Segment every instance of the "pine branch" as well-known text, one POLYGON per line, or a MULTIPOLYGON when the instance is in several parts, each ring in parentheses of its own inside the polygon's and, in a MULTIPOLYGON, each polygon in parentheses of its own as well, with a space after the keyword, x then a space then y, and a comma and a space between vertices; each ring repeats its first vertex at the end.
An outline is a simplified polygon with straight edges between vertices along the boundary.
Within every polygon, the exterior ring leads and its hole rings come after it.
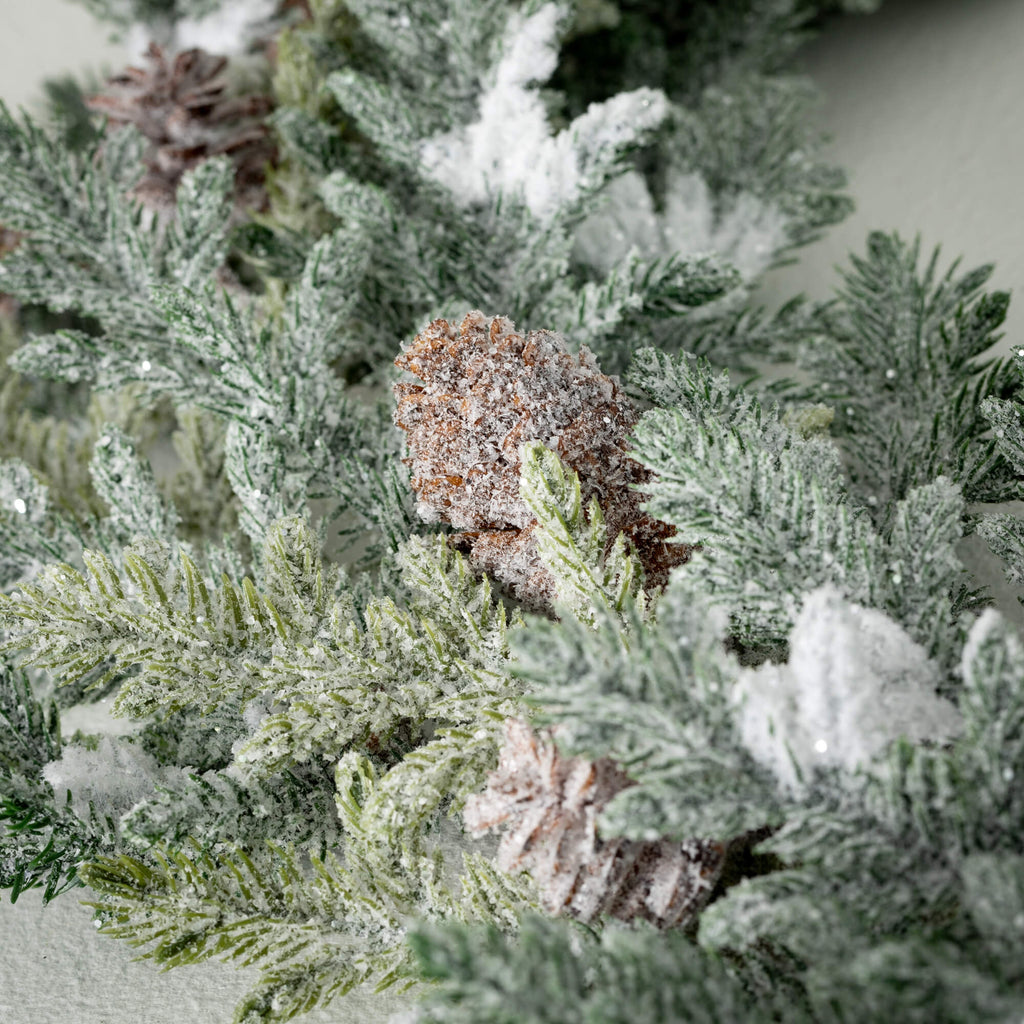
MULTIPOLYGON (((19 581, 27 582, 43 568, 43 563, 58 559, 82 568, 87 546, 119 561, 123 546, 131 539, 144 538, 166 544, 174 543, 177 513, 159 492, 150 464, 138 456, 135 442, 110 421, 95 426, 95 442, 87 466, 91 488, 90 504, 97 506, 95 512, 80 516, 52 507, 48 489, 27 466, 14 459, 0 464, 0 494, 5 495, 6 514, 0 510, 0 534, 7 542, 9 566, 0 579, 0 585, 8 586, 19 581)), ((95 402, 90 411, 101 411, 95 402)))
POLYGON ((851 257, 854 269, 844 275, 845 285, 829 336, 822 334, 802 352, 801 363, 829 386, 820 396, 837 407, 839 431, 855 461, 850 468, 854 488, 862 497, 873 496, 883 510, 887 503, 902 500, 911 489, 944 474, 962 486, 967 501, 1001 501, 1017 495, 1017 488, 993 440, 982 437, 990 426, 984 414, 986 400, 1008 398, 1018 387, 1007 361, 979 358, 999 337, 995 332, 1004 320, 1009 299, 1006 293, 983 294, 981 289, 993 270, 989 265, 955 278, 956 262, 939 278, 937 249, 922 271, 918 269, 919 242, 908 245, 896 235, 870 234, 866 257, 851 257))
POLYGON ((4 663, 0 669, 0 888, 9 889, 12 904, 25 891, 41 887, 43 904, 82 884, 77 869, 83 859, 99 851, 117 848, 115 824, 92 810, 85 821, 72 811, 70 793, 62 806, 56 799, 52 788, 42 777, 43 767, 61 756, 60 720, 55 702, 37 699, 27 675, 4 663))
MULTIPOLYGON (((410 538, 397 555, 410 583, 421 591, 409 609, 400 608, 391 598, 373 598, 362 612, 361 622, 332 613, 330 641, 292 652, 275 665, 275 699, 281 707, 264 717, 254 735, 238 752, 239 762, 262 774, 317 757, 329 759, 354 743, 385 751, 392 745, 416 744, 427 721, 439 720, 452 726, 477 725, 482 715, 503 713, 517 690, 508 678, 505 609, 492 598, 488 581, 477 584, 462 558, 437 538, 433 543, 410 538)), ((472 765, 480 752, 465 751, 472 765)))
POLYGON ((98 159, 94 148, 79 154, 66 152, 30 121, 18 125, 5 108, 0 109, 0 217, 5 223, 26 228, 31 239, 5 260, 0 270, 4 289, 24 300, 95 317, 104 331, 100 338, 73 330, 37 339, 20 349, 14 364, 23 372, 92 382, 100 388, 115 388, 137 379, 148 397, 174 385, 200 395, 193 381, 203 376, 184 352, 169 350, 167 330, 153 301, 156 285, 206 280, 223 261, 231 171, 227 160, 210 160, 192 172, 179 200, 181 227, 165 232, 154 222, 146 224, 139 207, 125 196, 139 174, 141 143, 135 132, 123 131, 105 141, 98 159))
POLYGON ((496 1024, 514 1019, 522 1024, 564 1024, 594 1021, 651 1024, 672 1019, 712 1024, 754 1019, 755 1006, 718 958, 702 952, 680 932, 659 933, 649 928, 606 928, 598 938, 582 927, 529 914, 514 942, 493 928, 421 925, 409 937, 423 975, 438 984, 425 999, 419 1020, 466 1024, 496 1024))
POLYGON ((122 819, 121 826, 126 839, 145 848, 158 844, 167 849, 180 850, 192 836, 202 837, 201 848, 207 852, 222 852, 227 842, 250 851, 261 849, 267 840, 318 850, 320 857, 339 846, 341 836, 334 820, 333 779, 316 768, 309 770, 287 771, 265 780, 243 780, 230 770, 194 773, 157 785, 156 794, 135 805, 122 819))
POLYGON ((164 853, 155 847, 150 864, 131 857, 99 858, 82 867, 82 878, 100 897, 89 904, 98 910, 103 933, 149 948, 141 955, 168 968, 218 958, 261 968, 260 986, 236 1007, 235 1022, 284 1021, 329 1002, 377 974, 399 972, 403 958, 387 928, 364 911, 377 893, 362 893, 335 858, 311 858, 313 875, 303 870, 295 850, 268 843, 266 854, 257 861, 240 851, 217 857, 208 854, 164 853), (351 941, 372 922, 369 942, 351 941))
POLYGON ((966 859, 962 870, 967 908, 973 922, 983 936, 983 940, 1002 971, 1004 981, 1009 985, 1019 985, 1022 981, 1020 966, 1009 954, 1019 940, 1021 928, 1021 914, 1024 910, 1024 859, 1018 854, 973 854, 966 859))
POLYGON ((622 532, 613 541, 607 535, 601 510, 596 498, 592 497, 585 514, 582 505, 579 476, 563 465, 556 454, 535 442, 524 447, 521 472, 520 496, 537 518, 535 540, 538 557, 553 577, 559 603, 584 622, 591 623, 597 608, 606 613, 624 613, 627 606, 643 619, 648 598, 642 589, 643 568, 635 552, 628 552, 622 532))
POLYGON ((957 762, 962 804, 960 810, 968 849, 1022 851, 1020 836, 1005 827, 1024 813, 1024 797, 1015 781, 1024 774, 1024 696, 1020 684, 1024 667, 1024 648, 1014 628, 993 610, 988 610, 974 623, 963 650, 962 667, 964 687, 960 705, 965 719, 965 738, 958 750, 957 762))
POLYGON ((557 724, 556 740, 562 751, 595 760, 607 756, 625 768, 635 784, 614 797, 598 821, 603 835, 641 839, 664 836, 681 840, 696 836, 727 838, 761 826, 780 813, 774 783, 750 760, 733 731, 726 695, 735 670, 721 648, 721 619, 692 602, 684 590, 672 584, 657 606, 657 622, 646 625, 628 605, 621 618, 604 609, 595 609, 594 628, 567 618, 559 624, 538 621, 514 639, 515 673, 531 683, 527 703, 537 706, 536 722, 557 724))
MULTIPOLYGON (((443 858, 440 849, 430 850, 420 834, 421 822, 392 833, 380 830, 369 808, 388 776, 380 777, 369 760, 351 751, 342 758, 335 771, 337 808, 346 837, 343 863, 333 855, 300 857, 295 849, 270 842, 252 856, 237 848, 217 854, 176 852, 154 845, 148 861, 128 856, 96 858, 83 868, 82 877, 100 898, 90 904, 98 910, 103 932, 149 948, 143 954, 168 968, 218 957, 261 968, 260 984, 236 1009, 235 1021, 284 1021, 334 1000, 359 984, 375 981, 377 992, 397 982, 414 980, 410 952, 403 942, 408 914, 453 915, 459 905, 442 879, 443 858)), ((482 914, 487 921, 515 922, 519 903, 515 886, 490 878, 480 862, 469 859, 470 875, 462 915, 482 914)))
POLYGON ((741 283, 740 272, 720 258, 705 256, 674 255, 660 259, 644 259, 633 249, 599 282, 588 282, 581 288, 577 305, 566 322, 554 321, 573 344, 586 343, 608 373, 621 372, 628 366, 635 351, 649 342, 645 341, 659 320, 671 322, 674 331, 690 310, 718 299, 741 283))
MULTIPOLYGON (((236 585, 225 577, 219 586, 210 581, 183 550, 176 565, 164 543, 138 541, 123 552, 123 570, 101 551, 85 552, 85 575, 66 564, 51 565, 15 596, 2 598, 3 619, 10 631, 4 648, 32 650, 28 660, 51 671, 60 685, 69 685, 100 670, 91 687, 99 687, 138 665, 140 670, 123 681, 113 712, 138 717, 190 707, 209 713, 231 696, 249 700, 263 691, 261 667, 270 661, 274 643, 309 638, 307 630, 317 629, 327 616, 322 567, 308 528, 285 520, 269 535, 266 556, 270 565, 265 595, 248 578, 236 585)), ((328 570, 327 594, 333 589, 333 574, 328 570)))
POLYGON ((761 943, 781 944, 790 954, 816 1012, 851 1005, 880 1021, 896 1009, 928 1019, 958 1021, 966 1011, 973 1019, 999 1021, 1019 997, 1020 967, 1005 954, 1010 910, 1019 903, 1020 838, 1012 824, 1019 812, 1015 779, 1021 761, 1020 640, 1006 622, 991 609, 975 622, 963 650, 961 700, 963 735, 940 746, 900 741, 840 798, 823 790, 811 792, 803 807, 790 807, 784 823, 761 848, 789 867, 742 883, 706 911, 701 920, 701 942, 709 947, 736 950, 758 959, 761 943))
POLYGON ((51 506, 48 490, 27 465, 19 460, 0 461, 0 588, 6 590, 36 575, 48 561, 59 558, 77 558, 81 550, 81 536, 77 523, 51 506))
POLYGON ((97 439, 90 465, 90 474, 98 496, 108 509, 102 528, 119 538, 127 539, 140 535, 170 542, 174 539, 177 522, 177 513, 173 506, 166 503, 159 493, 151 467, 138 459, 133 441, 112 424, 104 424, 104 433, 97 439))
POLYGON ((698 172, 707 183, 721 216, 751 196, 780 211, 785 221, 784 240, 769 258, 777 264, 788 251, 822 236, 823 229, 844 219, 853 210, 852 200, 840 192, 846 184, 846 173, 815 158, 825 142, 810 115, 817 103, 816 91, 809 82, 796 77, 771 74, 742 77, 706 89, 697 101, 682 108, 672 142, 680 167, 698 172))
POLYGON ((651 352, 641 353, 632 381, 655 401, 670 405, 645 414, 635 432, 634 457, 658 475, 648 486, 647 512, 676 526, 680 539, 704 545, 677 575, 695 594, 703 593, 730 612, 733 633, 741 640, 778 645, 791 626, 802 595, 825 583, 834 583, 851 601, 892 612, 934 656, 949 659, 961 634, 953 616, 953 588, 961 572, 953 548, 960 535, 964 504, 957 488, 942 478, 918 487, 896 506, 887 537, 874 530, 863 511, 847 501, 837 446, 814 430, 807 437, 783 423, 777 405, 766 411, 750 394, 729 388, 727 373, 715 374, 706 362, 685 355, 677 361, 651 352), (920 559, 921 549, 931 552, 931 559, 920 559))
POLYGON ((868 797, 872 812, 895 832, 905 828, 961 863, 979 853, 1020 854, 1020 837, 1011 825, 1022 808, 1016 779, 1024 769, 1024 709, 1018 683, 1024 658, 1019 637, 1007 621, 991 608, 974 621, 961 652, 959 709, 963 717, 963 731, 954 744, 938 748, 898 743, 874 773, 868 797))

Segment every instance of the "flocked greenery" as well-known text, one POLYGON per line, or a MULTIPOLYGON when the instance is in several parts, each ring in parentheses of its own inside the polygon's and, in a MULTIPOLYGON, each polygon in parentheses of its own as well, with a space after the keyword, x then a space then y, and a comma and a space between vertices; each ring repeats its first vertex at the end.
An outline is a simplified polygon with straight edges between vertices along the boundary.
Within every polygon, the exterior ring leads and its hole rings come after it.
MULTIPOLYGON (((73 82, 50 89, 63 118, 48 126, 0 108, 0 224, 18 237, 0 263, 0 758, 0 884, 13 899, 36 887, 47 901, 72 890, 94 908, 99 927, 165 968, 215 959, 258 967, 259 983, 235 1010, 236 1022, 287 1021, 359 987, 410 987, 409 1021, 486 1022, 1005 1022, 1024 1014, 1024 642, 957 554, 965 536, 986 540, 1013 586, 1024 584, 1024 519, 984 504, 1024 498, 1024 344, 1007 359, 988 358, 1009 297, 983 291, 991 267, 960 274, 896 235, 872 233, 829 304, 795 300, 773 313, 751 302, 756 279, 850 210, 842 173, 819 160, 810 86, 791 72, 798 44, 823 21, 878 4, 803 0, 566 0, 312 0, 302 5, 225 4, 277 33, 272 76, 279 159, 268 171, 269 208, 241 219, 232 212, 230 163, 212 158, 184 176, 173 215, 154 217, 130 193, 141 172, 141 137, 88 120, 73 82), (511 317, 520 330, 554 329, 621 379, 642 415, 628 443, 648 471, 644 508, 695 550, 659 590, 556 452, 536 442, 523 449, 518 493, 535 518, 534 548, 558 595, 548 612, 526 611, 466 559, 447 525, 421 523, 393 412, 394 357, 430 319, 474 310, 511 317), (719 840, 727 863, 700 918, 675 931, 603 919, 586 924, 545 916, 535 880, 498 870, 493 839, 468 836, 460 812, 496 767, 508 717, 552 727, 563 754, 617 760, 633 779, 600 814, 602 838, 719 840), (852 764, 828 759, 798 776, 750 740, 743 700, 789 671, 811 679, 814 709, 841 709, 861 691, 896 693, 886 741, 852 764), (862 623, 846 677, 826 665, 832 634, 807 644, 810 595, 826 593, 862 623), (898 716, 941 701, 957 728, 912 742, 898 716), (101 732, 61 731, 61 715, 104 697, 112 713, 101 732), (805 382, 762 383, 749 370, 765 360, 799 366, 805 382), (867 655, 902 644, 886 679, 867 655), (900 691, 910 667, 928 674, 923 696, 900 691)), ((220 8, 217 0, 85 1, 112 26, 162 38, 220 8)), ((802 714, 778 697, 774 730, 802 714)))

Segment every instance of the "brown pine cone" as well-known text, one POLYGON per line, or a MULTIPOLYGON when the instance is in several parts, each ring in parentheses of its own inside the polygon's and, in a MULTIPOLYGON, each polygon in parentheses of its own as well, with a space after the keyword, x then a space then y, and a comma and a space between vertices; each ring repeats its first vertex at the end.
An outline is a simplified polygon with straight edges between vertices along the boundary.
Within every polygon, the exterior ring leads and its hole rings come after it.
POLYGON ((0 259, 16 249, 24 237, 23 233, 4 227, 6 226, 0 225, 0 259))
POLYGON ((504 823, 509 826, 499 846, 497 864, 504 872, 527 870, 538 884, 544 909, 553 914, 564 913, 587 922, 605 913, 623 920, 642 918, 664 929, 687 924, 703 908, 721 874, 726 852, 722 843, 700 839, 681 843, 663 839, 644 841, 598 837, 596 822, 601 811, 617 793, 634 784, 615 762, 605 757, 594 762, 562 756, 550 737, 539 738, 526 723, 511 718, 505 722, 506 738, 497 769, 490 773, 487 789, 467 800, 462 817, 471 834, 479 835, 504 823))
POLYGON ((199 49, 184 50, 169 60, 160 46, 151 43, 146 55, 147 68, 131 67, 108 81, 112 92, 89 98, 89 108, 107 116, 112 126, 134 124, 149 142, 144 159, 147 171, 134 192, 149 207, 165 213, 174 206, 177 186, 183 174, 208 158, 226 154, 235 166, 235 200, 237 208, 266 209, 268 200, 264 185, 266 165, 274 159, 276 151, 264 118, 274 107, 270 96, 225 97, 225 83, 219 78, 228 60, 199 49))
POLYGON ((489 318, 474 310, 458 325, 437 319, 394 362, 424 382, 395 384, 397 425, 406 431, 419 513, 427 521, 444 520, 466 531, 462 540, 472 564, 503 582, 512 594, 529 606, 544 607, 555 597, 554 580, 539 561, 532 536, 537 520, 519 495, 520 445, 535 440, 553 450, 579 477, 584 505, 596 497, 606 521, 609 546, 622 531, 642 562, 648 585, 663 586, 671 567, 687 560, 692 547, 665 543, 675 530, 640 511, 644 496, 631 487, 649 481, 651 473, 628 456, 627 439, 639 416, 615 378, 601 373, 591 352, 584 347, 574 357, 557 334, 537 330, 523 337, 506 317, 489 318))

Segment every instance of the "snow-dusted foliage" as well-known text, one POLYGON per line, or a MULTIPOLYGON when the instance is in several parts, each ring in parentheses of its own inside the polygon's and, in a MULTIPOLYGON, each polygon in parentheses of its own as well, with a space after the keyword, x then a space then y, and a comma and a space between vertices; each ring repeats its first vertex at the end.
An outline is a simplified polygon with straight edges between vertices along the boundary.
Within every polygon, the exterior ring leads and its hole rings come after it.
POLYGON ((544 103, 534 86, 548 80, 555 68, 558 56, 557 35, 567 11, 558 4, 546 4, 530 15, 513 18, 501 58, 479 100, 479 120, 423 142, 419 153, 428 174, 451 190, 461 203, 481 203, 494 196, 505 194, 521 200, 538 220, 544 223, 601 185, 615 168, 615 160, 624 149, 637 145, 663 122, 668 112, 667 98, 657 90, 643 89, 617 96, 603 104, 596 104, 556 135, 552 136, 544 103))
POLYGON ((0 109, 0 584, 0 884, 12 894, 87 886, 100 928, 168 968, 218 957, 261 972, 235 1024, 281 1023, 363 987, 420 986, 414 1021, 527 1024, 563 1021, 1004 1024, 1024 1013, 1017 919, 1024 920, 1024 643, 960 561, 961 539, 977 531, 1024 581, 1024 527, 1011 506, 987 519, 976 503, 1024 497, 1023 357, 984 362, 1009 297, 981 292, 989 269, 942 275, 895 235, 872 234, 833 304, 794 300, 772 315, 749 305, 761 272, 847 212, 842 173, 819 162, 810 85, 783 73, 804 31, 824 16, 871 0, 387 0, 86 0, 121 29, 142 23, 157 42, 249 54, 243 62, 152 49, 148 68, 119 75, 116 95, 90 101, 119 123, 48 129, 0 109), (799 362, 807 381, 735 384, 764 359, 799 362), (93 712, 106 707, 132 731, 114 737, 93 712), (159 217, 136 201, 160 194, 159 217))

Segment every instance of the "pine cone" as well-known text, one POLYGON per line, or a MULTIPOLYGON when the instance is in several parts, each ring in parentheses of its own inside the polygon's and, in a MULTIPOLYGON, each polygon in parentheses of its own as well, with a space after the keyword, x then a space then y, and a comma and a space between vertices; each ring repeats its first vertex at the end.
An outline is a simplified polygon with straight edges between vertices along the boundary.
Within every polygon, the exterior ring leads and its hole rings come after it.
POLYGON ((525 723, 512 719, 505 722, 506 738, 497 770, 490 773, 487 790, 470 798, 464 807, 463 820, 472 834, 479 835, 503 823, 510 826, 499 846, 497 861, 502 871, 528 870, 540 887, 542 904, 550 914, 566 913, 586 922, 606 913, 625 921, 640 917, 662 928, 684 925, 694 918, 707 901, 725 862, 725 846, 710 840, 689 840, 683 843, 668 840, 638 841, 616 838, 602 840, 597 834, 597 816, 617 793, 634 784, 615 762, 605 757, 594 762, 562 756, 550 738, 540 739, 525 723))
POLYGON ((397 425, 406 430, 419 514, 427 521, 444 520, 466 531, 462 539, 472 564, 503 582, 512 594, 530 606, 543 607, 555 596, 553 579, 539 561, 532 536, 537 520, 519 495, 520 445, 537 440, 558 454, 563 463, 578 473, 584 503, 596 496, 605 518, 610 545, 622 531, 642 562, 649 585, 664 585, 671 567, 687 560, 692 547, 665 543, 675 530, 640 511, 644 496, 631 488, 650 480, 650 473, 627 455, 627 438, 639 416, 615 379, 601 373, 592 354, 584 347, 573 357, 559 336, 547 331, 531 331, 524 339, 506 317, 489 318, 474 310, 457 327, 446 319, 433 322, 394 362, 425 382, 395 384, 397 425))
POLYGON ((275 148, 263 117, 274 108, 270 96, 254 95, 232 98, 224 97, 225 83, 218 79, 228 60, 196 48, 180 52, 170 61, 155 42, 147 49, 147 69, 132 66, 108 81, 112 92, 88 99, 89 108, 106 115, 112 125, 134 124, 150 143, 144 158, 147 171, 134 193, 148 206, 164 213, 173 207, 177 186, 184 173, 212 156, 227 155, 235 165, 235 201, 238 208, 266 209, 268 199, 264 188, 265 166, 275 157, 275 148))
POLYGON ((24 237, 23 233, 10 229, 0 224, 0 259, 16 249, 24 237))

